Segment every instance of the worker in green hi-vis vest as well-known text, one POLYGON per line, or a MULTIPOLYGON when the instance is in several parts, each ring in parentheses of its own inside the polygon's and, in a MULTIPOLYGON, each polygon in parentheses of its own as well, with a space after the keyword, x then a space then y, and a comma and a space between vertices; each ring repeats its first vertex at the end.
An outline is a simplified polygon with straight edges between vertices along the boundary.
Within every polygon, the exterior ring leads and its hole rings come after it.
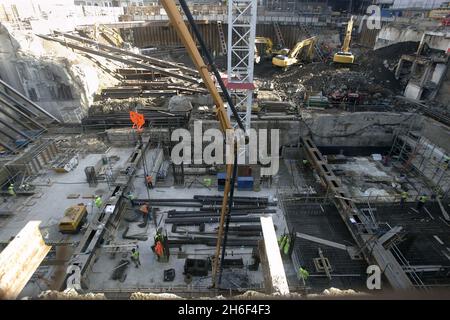
POLYGON ((301 266, 298 271, 298 275, 301 280, 302 278, 303 284, 306 284, 306 280, 307 280, 309 276, 309 272, 306 270, 304 266, 301 266))
POLYGON ((11 183, 8 188, 8 194, 12 196, 16 196, 16 193, 14 189, 14 185, 11 183))
POLYGON ((100 209, 102 205, 102 203, 103 203, 101 198, 100 196, 96 196, 95 200, 94 201, 95 204, 98 209, 100 209))

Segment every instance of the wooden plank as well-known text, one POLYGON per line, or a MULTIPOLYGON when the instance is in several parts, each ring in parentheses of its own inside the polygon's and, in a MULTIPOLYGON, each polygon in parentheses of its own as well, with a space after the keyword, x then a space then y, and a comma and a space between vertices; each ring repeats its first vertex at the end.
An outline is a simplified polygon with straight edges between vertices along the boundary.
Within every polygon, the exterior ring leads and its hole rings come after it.
POLYGON ((261 216, 260 219, 263 233, 264 241, 264 245, 266 253, 268 269, 268 275, 271 281, 272 287, 271 293, 278 293, 282 295, 286 295, 289 294, 289 289, 282 260, 274 227, 272 217, 270 216, 261 216))
POLYGON ((39 230, 40 221, 30 221, 24 227, 0 254, 0 299, 16 299, 27 283, 35 271, 39 266, 52 247, 46 245, 39 230))

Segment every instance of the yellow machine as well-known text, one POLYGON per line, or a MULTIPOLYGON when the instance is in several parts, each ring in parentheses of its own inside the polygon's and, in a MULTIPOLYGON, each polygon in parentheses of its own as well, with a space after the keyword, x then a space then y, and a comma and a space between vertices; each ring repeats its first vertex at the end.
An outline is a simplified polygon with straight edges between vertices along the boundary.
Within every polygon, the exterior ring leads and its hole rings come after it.
POLYGON ((312 60, 314 53, 314 46, 316 41, 316 37, 312 37, 301 41, 297 43, 291 51, 286 55, 280 54, 275 56, 272 60, 272 64, 276 66, 286 68, 299 62, 299 55, 302 49, 306 48, 306 59, 312 60))
POLYGON ((59 227, 59 231, 62 233, 77 233, 81 228, 81 227, 85 222, 87 218, 87 210, 85 204, 80 204, 69 207, 65 212, 64 217, 60 220, 59 227))
POLYGON ((118 31, 104 25, 98 24, 96 24, 95 35, 95 37, 98 41, 98 36, 101 34, 106 41, 111 45, 118 47, 123 47, 125 42, 118 31))
POLYGON ((345 37, 341 51, 337 52, 334 56, 333 58, 333 62, 337 63, 348 64, 352 64, 354 61, 354 55, 349 51, 350 45, 353 26, 353 16, 351 16, 346 29, 346 33, 345 37))
POLYGON ((264 44, 265 46, 265 55, 271 57, 274 55, 286 55, 290 52, 288 48, 284 48, 277 50, 273 48, 273 43, 271 39, 266 37, 255 37, 255 61, 256 63, 260 63, 261 57, 258 50, 256 45, 259 44, 264 44))

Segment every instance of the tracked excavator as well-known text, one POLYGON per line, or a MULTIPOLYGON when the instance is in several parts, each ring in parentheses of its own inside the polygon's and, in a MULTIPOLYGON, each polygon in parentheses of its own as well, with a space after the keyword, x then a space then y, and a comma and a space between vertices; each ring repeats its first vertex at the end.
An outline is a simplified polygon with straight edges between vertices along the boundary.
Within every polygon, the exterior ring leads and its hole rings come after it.
POLYGON ((306 59, 312 60, 314 53, 314 45, 317 40, 315 36, 307 39, 297 42, 293 49, 286 55, 280 54, 275 56, 272 60, 272 64, 278 67, 286 68, 295 64, 300 61, 299 55, 305 47, 306 51, 306 59))
POLYGON ((354 55, 349 51, 350 47, 351 38, 353 27, 353 17, 352 15, 347 25, 346 32, 341 51, 337 52, 333 57, 333 61, 334 63, 345 64, 353 64, 354 62, 354 55))
POLYGON ((270 57, 274 55, 286 55, 290 52, 288 48, 274 49, 273 47, 273 43, 271 39, 267 37, 255 37, 255 62, 259 64, 261 60, 261 56, 258 50, 257 45, 258 44, 264 44, 264 55, 270 57))

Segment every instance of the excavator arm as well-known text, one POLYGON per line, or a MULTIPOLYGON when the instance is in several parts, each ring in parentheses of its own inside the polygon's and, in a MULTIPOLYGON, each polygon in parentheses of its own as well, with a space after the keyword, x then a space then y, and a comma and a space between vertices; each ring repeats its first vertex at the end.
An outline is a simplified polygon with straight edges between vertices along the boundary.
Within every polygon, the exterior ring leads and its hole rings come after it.
POLYGON ((312 37, 298 42, 290 52, 288 56, 290 58, 296 58, 298 55, 301 49, 305 47, 309 47, 308 57, 309 56, 310 57, 312 53, 313 49, 313 46, 316 40, 316 37, 312 37))
POLYGON ((265 44, 265 53, 268 55, 272 54, 273 47, 273 43, 271 39, 266 37, 255 37, 255 44, 265 44))
POLYGON ((348 23, 346 30, 345 38, 343 42, 342 51, 346 53, 349 52, 350 45, 353 26, 354 20, 353 22, 353 17, 352 15, 348 23))
MULTIPOLYGON (((233 129, 226 111, 224 102, 213 81, 209 71, 211 67, 231 110, 235 117, 239 127, 245 132, 245 130, 226 88, 220 76, 212 58, 207 50, 193 19, 185 0, 179 0, 180 5, 186 15, 196 37, 210 65, 206 65, 197 48, 196 43, 192 37, 174 1, 175 0, 161 0, 162 4, 172 24, 201 76, 206 87, 212 96, 216 109, 216 113, 221 129, 223 133, 232 132, 233 129)), ((234 189, 234 183, 236 176, 237 155, 236 151, 234 164, 226 164, 226 178, 219 225, 218 235, 212 273, 212 287, 216 287, 216 278, 218 267, 220 251, 222 244, 222 236, 225 244, 226 234, 224 238, 224 224, 226 216, 230 213, 234 189)), ((233 141, 226 141, 235 147, 235 142, 233 137, 233 141)), ((228 137, 235 135, 225 135, 228 137)), ((222 256, 225 254, 223 250, 222 256)))

